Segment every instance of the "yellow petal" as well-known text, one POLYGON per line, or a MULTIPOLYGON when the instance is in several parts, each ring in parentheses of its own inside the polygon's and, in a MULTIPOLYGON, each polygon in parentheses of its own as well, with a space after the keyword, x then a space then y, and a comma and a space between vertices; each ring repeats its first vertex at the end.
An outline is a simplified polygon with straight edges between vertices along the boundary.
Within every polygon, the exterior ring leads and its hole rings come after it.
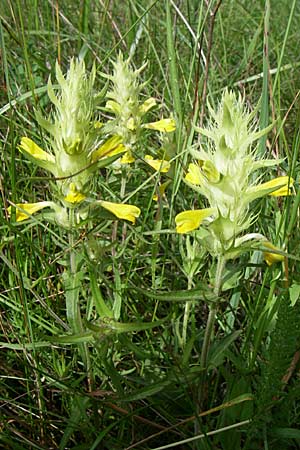
POLYGON ((294 183, 294 179, 290 177, 286 176, 282 176, 261 184, 255 187, 255 191, 267 190, 270 189, 274 188, 274 190, 267 195, 276 196, 287 196, 292 194, 292 188, 294 183))
POLYGON ((132 131, 136 130, 136 125, 135 121, 133 117, 132 117, 128 119, 126 126, 130 131, 132 131))
POLYGON ((145 101, 140 107, 140 110, 141 114, 145 114, 147 112, 153 107, 156 105, 156 100, 152 97, 151 97, 145 101))
POLYGON ((152 156, 148 155, 145 156, 145 161, 155 170, 159 172, 165 173, 168 172, 171 166, 170 162, 168 161, 161 160, 157 159, 153 159, 152 156))
MULTIPOLYGON (((48 201, 44 201, 44 202, 31 203, 21 204, 16 204, 16 221, 19 222, 27 219, 36 212, 46 207, 51 207, 53 206, 53 202, 48 201)), ((10 216, 11 214, 11 205, 8 209, 8 212, 10 216)))
POLYGON ((102 128, 104 124, 102 123, 104 122, 96 121, 94 123, 94 128, 97 129, 98 129, 102 128))
POLYGON ((69 190, 68 194, 65 196, 64 200, 72 204, 74 204, 82 202, 86 197, 86 196, 81 193, 82 192, 77 191, 76 187, 74 183, 70 183, 69 190))
POLYGON ((111 100, 107 101, 105 108, 113 112, 117 115, 121 113, 121 109, 119 104, 116 102, 112 100, 111 100))
POLYGON ((176 129, 175 120, 172 118, 168 118, 166 119, 162 119, 158 121, 149 123, 143 125, 144 128, 151 129, 163 132, 171 132, 175 130, 176 129))
POLYGON ((127 204, 119 204, 111 202, 103 201, 99 201, 102 207, 106 209, 112 213, 117 217, 120 219, 123 219, 128 220, 134 224, 136 220, 137 216, 138 218, 141 212, 139 208, 133 205, 127 204))
POLYGON ((203 177, 201 173, 201 170, 198 164, 192 163, 190 163, 189 166, 188 171, 185 177, 185 180, 190 183, 196 185, 201 185, 203 177))
POLYGON ((108 139, 101 147, 94 151, 92 155, 92 162, 98 161, 101 158, 109 157, 122 153, 126 150, 126 148, 122 143, 122 138, 119 136, 115 135, 108 139))
POLYGON ((207 161, 204 161, 202 166, 201 168, 207 179, 212 183, 218 183, 220 180, 220 174, 213 163, 209 160, 205 160, 207 161))
POLYGON ((201 224, 203 220, 215 213, 215 208, 208 208, 200 210, 190 210, 179 213, 175 218, 176 228, 177 233, 186 233, 190 231, 197 229, 201 224))
POLYGON ((36 159, 50 162, 55 163, 55 157, 41 149, 41 148, 30 139, 26 137, 22 137, 21 142, 19 148, 22 153, 23 151, 27 153, 36 159))
MULTIPOLYGON (((264 259, 269 266, 270 266, 275 263, 284 261, 284 255, 272 252, 264 252, 264 259)), ((268 242, 264 242, 263 245, 271 250, 278 251, 280 251, 281 250, 272 244, 273 243, 268 242)))
POLYGON ((130 164, 134 162, 135 160, 135 159, 132 155, 131 151, 129 150, 127 150, 125 154, 124 154, 120 160, 120 163, 123 164, 130 164))

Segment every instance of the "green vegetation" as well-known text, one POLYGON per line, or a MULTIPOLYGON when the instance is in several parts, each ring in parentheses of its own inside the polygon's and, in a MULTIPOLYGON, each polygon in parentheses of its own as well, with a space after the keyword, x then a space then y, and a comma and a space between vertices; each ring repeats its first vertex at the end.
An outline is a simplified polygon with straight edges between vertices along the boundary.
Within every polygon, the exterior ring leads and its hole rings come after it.
POLYGON ((119 450, 168 448, 210 450, 300 449, 300 396, 299 379, 300 341, 299 170, 300 117, 299 113, 300 63, 298 51, 300 6, 298 1, 192 0, 178 2, 171 0, 96 1, 2 0, 0 12, 0 52, 2 72, 0 98, 1 162, 0 319, 0 447, 4 449, 119 450))

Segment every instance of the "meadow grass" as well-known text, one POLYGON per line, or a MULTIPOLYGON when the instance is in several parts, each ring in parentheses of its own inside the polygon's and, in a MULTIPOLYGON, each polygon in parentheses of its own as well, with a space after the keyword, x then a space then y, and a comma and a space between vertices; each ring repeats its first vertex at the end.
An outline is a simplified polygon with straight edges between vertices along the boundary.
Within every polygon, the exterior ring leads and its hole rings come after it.
MULTIPOLYGON (((107 1, 2 0, 0 10, 1 64, 2 72, 0 98, 1 162, 1 267, 0 301, 1 307, 0 446, 5 449, 177 449, 299 449, 299 319, 300 311, 298 185, 300 63, 298 54, 300 5, 296 0, 258 1, 212 0, 111 2, 107 1), (177 123, 173 134, 160 134, 147 130, 139 137, 134 155, 136 159, 129 171, 100 168, 91 188, 91 196, 138 205, 142 212, 135 224, 115 220, 107 211, 97 211, 71 236, 41 213, 24 222, 16 222, 15 211, 9 218, 8 207, 17 203, 51 200, 52 182, 48 172, 36 166, 18 150, 21 138, 27 136, 42 146, 47 143, 47 135, 36 119, 36 110, 46 117, 52 109, 47 93, 48 77, 55 84, 55 60, 66 74, 72 57, 82 56, 89 71, 96 65, 95 91, 106 89, 106 80, 100 73, 111 74, 120 50, 136 69, 149 62, 140 74, 141 102, 153 96, 159 105, 147 115, 147 123, 172 115, 177 123), (203 342, 213 294, 216 260, 208 254, 195 234, 183 235, 176 233, 175 218, 180 211, 208 207, 204 197, 191 190, 183 180, 192 159, 187 149, 199 139, 194 126, 206 126, 210 116, 206 99, 215 110, 225 88, 241 93, 250 111, 260 102, 255 117, 261 129, 273 122, 273 129, 259 141, 259 153, 269 158, 283 159, 280 165, 265 169, 263 181, 285 174, 295 178, 294 195, 286 197, 267 197, 251 204, 258 219, 248 231, 262 234, 287 255, 284 262, 268 266, 257 246, 228 262, 206 356, 203 361, 203 342), (71 256, 76 261, 82 329, 72 329, 66 304, 65 276, 71 256), (145 160, 147 154, 171 159, 171 168, 167 174, 154 170, 145 160), (98 320, 104 302, 113 313, 113 321, 98 320), (169 182, 164 196, 159 195, 159 187, 165 182, 169 182)), ((97 111, 104 121, 111 116, 101 103, 97 111)))

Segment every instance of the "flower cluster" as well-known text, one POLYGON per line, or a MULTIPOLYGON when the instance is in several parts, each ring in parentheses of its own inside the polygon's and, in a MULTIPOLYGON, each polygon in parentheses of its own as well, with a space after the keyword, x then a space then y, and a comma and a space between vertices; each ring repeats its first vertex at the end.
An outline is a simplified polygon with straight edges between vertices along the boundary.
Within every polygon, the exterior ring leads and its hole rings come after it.
MULTIPOLYGON (((293 179, 286 176, 281 176, 264 183, 260 183, 260 176, 254 173, 259 169, 277 165, 280 161, 273 159, 258 158, 257 149, 252 144, 269 131, 271 127, 257 132, 253 118, 255 112, 249 114, 240 95, 237 99, 234 93, 225 91, 217 112, 209 107, 213 120, 207 128, 198 128, 197 131, 207 138, 207 146, 205 150, 200 146, 191 149, 191 153, 196 161, 190 164, 184 180, 188 185, 207 199, 209 205, 206 209, 183 211, 176 216, 177 233, 185 233, 198 229, 201 224, 205 225, 200 234, 206 247, 211 254, 224 256, 228 258, 235 257, 244 251, 243 246, 252 239, 267 244, 267 238, 257 233, 241 235, 255 220, 255 215, 251 214, 250 205, 253 201, 266 195, 277 196, 291 195, 293 184, 293 179)), ((270 257, 265 259, 271 263, 270 257)), ((275 255, 279 258, 283 255, 275 255)))
MULTIPOLYGON (((156 106, 156 101, 152 96, 141 103, 141 92, 146 83, 139 83, 139 75, 145 69, 146 64, 134 71, 131 67, 129 59, 124 61, 122 54, 119 55, 113 65, 114 69, 111 75, 102 74, 111 82, 111 87, 106 96, 107 100, 105 110, 115 116, 104 125, 104 131, 110 134, 120 136, 126 151, 119 161, 120 164, 129 164, 135 161, 134 153, 135 147, 143 130, 147 129, 159 131, 165 133, 169 133, 175 130, 175 122, 173 118, 163 118, 154 122, 144 122, 144 117, 152 108, 156 106)), ((151 155, 145 155, 145 161, 156 170, 166 171, 169 166, 169 162, 151 158, 151 155)))
MULTIPOLYGON (((48 95, 55 108, 54 117, 52 121, 37 114, 38 122, 50 135, 48 147, 46 151, 40 148, 37 144, 27 137, 21 139, 19 150, 41 167, 52 173, 56 180, 53 193, 58 201, 46 201, 16 205, 16 221, 22 221, 41 209, 48 207, 54 211, 55 219, 61 226, 70 227, 67 210, 71 208, 77 208, 77 218, 80 220, 81 211, 78 207, 85 201, 91 190, 92 175, 99 167, 107 165, 116 159, 116 155, 124 153, 126 149, 122 141, 122 136, 114 134, 109 137, 108 133, 101 133, 100 138, 98 123, 94 118, 98 96, 94 94, 93 89, 96 71, 94 66, 88 77, 84 62, 80 60, 72 60, 65 78, 59 66, 56 63, 56 78, 60 89, 56 95, 50 79, 48 83, 48 95)), ((93 202, 93 205, 99 205, 111 212, 119 218, 128 220, 134 223, 141 211, 136 206, 113 203, 108 201, 98 200, 93 202)))

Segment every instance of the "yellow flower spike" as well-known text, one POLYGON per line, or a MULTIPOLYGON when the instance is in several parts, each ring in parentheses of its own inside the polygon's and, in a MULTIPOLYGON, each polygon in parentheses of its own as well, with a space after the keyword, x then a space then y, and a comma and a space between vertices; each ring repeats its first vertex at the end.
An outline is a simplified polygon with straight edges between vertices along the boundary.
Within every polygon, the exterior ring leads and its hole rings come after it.
POLYGON ((200 210, 190 210, 179 213, 175 218, 176 228, 177 233, 183 234, 195 230, 200 226, 204 219, 216 213, 216 208, 208 208, 200 210))
POLYGON ((136 220, 139 216, 141 212, 141 210, 137 207, 133 205, 127 204, 119 204, 111 202, 105 201, 99 201, 99 203, 102 207, 106 209, 112 213, 117 217, 120 219, 123 219, 128 220, 134 224, 136 220))
POLYGON ((201 185, 203 176, 202 178, 201 170, 198 164, 192 163, 190 163, 189 166, 188 171, 185 177, 185 180, 190 183, 196 185, 201 185))
POLYGON ((76 187, 74 183, 70 183, 69 190, 68 194, 64 197, 64 200, 72 204, 74 204, 82 202, 86 197, 86 196, 81 193, 82 192, 77 191, 76 187))
POLYGON ((43 150, 33 141, 29 138, 25 137, 22 137, 21 142, 19 148, 21 152, 25 152, 32 156, 34 158, 38 160, 54 163, 55 163, 55 157, 51 154, 48 153, 43 150))
POLYGON ((149 123, 143 125, 144 128, 151 129, 163 132, 167 132, 168 133, 174 131, 176 128, 175 120, 172 118, 165 118, 167 119, 162 119, 158 121, 149 123))
POLYGON ((122 138, 119 136, 115 135, 110 138, 100 147, 97 150, 96 149, 92 155, 92 162, 95 162, 102 158, 109 157, 122 153, 126 151, 126 147, 122 144, 122 138))
MULTIPOLYGON (((50 201, 44 201, 42 202, 32 203, 20 204, 16 204, 16 221, 19 222, 30 218, 31 215, 40 210, 47 207, 53 207, 54 203, 50 201)), ((8 212, 10 216, 11 214, 11 205, 8 209, 8 212)))
MULTIPOLYGON (((273 265, 275 263, 284 261, 284 259, 285 257, 281 254, 276 253, 272 252, 267 252, 267 251, 263 253, 264 257, 264 259, 268 265, 269 266, 273 265)), ((281 250, 272 244, 273 243, 268 242, 264 242, 263 245, 269 249, 272 250, 276 251, 280 251, 281 250)))
POLYGON ((141 114, 144 114, 148 112, 152 107, 156 106, 156 100, 152 97, 151 97, 145 101, 140 107, 140 110, 141 114))
POLYGON ((164 173, 168 172, 171 166, 170 162, 168 161, 161 160, 157 159, 153 159, 151 155, 146 155, 144 159, 152 168, 158 172, 160 172, 164 173))

